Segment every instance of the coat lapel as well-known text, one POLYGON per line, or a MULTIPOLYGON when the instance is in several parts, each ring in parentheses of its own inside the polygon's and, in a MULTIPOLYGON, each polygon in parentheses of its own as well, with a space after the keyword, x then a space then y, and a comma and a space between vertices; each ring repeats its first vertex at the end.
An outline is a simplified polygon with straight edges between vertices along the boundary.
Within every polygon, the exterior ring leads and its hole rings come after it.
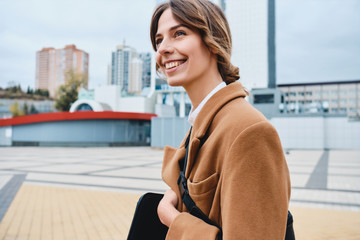
POLYGON ((196 159, 196 155, 199 149, 200 144, 200 140, 198 138, 194 137, 192 137, 190 141, 189 151, 188 160, 186 168, 185 177, 188 179, 192 168, 195 160, 196 159))
POLYGON ((179 162, 180 161, 185 158, 185 153, 186 151, 184 146, 182 146, 178 149, 167 146, 164 149, 164 155, 162 171, 162 177, 165 183, 173 190, 179 195, 180 195, 179 190, 177 184, 177 180, 179 176, 180 171, 179 162))

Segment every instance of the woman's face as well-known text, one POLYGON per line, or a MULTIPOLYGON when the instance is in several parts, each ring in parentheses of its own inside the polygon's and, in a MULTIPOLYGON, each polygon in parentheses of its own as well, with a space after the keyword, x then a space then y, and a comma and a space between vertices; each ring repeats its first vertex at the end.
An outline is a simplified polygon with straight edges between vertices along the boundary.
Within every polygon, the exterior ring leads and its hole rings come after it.
POLYGON ((171 9, 166 9, 159 19, 157 32, 155 36, 155 41, 157 46, 156 61, 162 72, 167 78, 168 84, 172 86, 178 86, 189 87, 196 81, 200 81, 207 76, 206 75, 210 67, 214 67, 213 60, 214 62, 213 56, 203 42, 199 33, 190 29, 182 24, 174 18, 171 9))

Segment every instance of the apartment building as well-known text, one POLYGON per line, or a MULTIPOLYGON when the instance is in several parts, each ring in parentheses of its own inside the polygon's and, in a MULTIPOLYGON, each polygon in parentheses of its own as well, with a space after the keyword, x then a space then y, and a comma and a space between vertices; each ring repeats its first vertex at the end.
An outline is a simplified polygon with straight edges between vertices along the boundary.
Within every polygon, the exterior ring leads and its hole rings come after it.
POLYGON ((88 77, 89 54, 82 50, 77 49, 75 45, 67 45, 61 49, 56 49, 52 47, 48 48, 44 48, 36 53, 36 74, 35 87, 38 89, 44 89, 48 90, 51 97, 55 97, 57 89, 60 85, 64 84, 66 80, 65 77, 66 72, 72 70, 76 73, 80 73, 84 74, 88 77))

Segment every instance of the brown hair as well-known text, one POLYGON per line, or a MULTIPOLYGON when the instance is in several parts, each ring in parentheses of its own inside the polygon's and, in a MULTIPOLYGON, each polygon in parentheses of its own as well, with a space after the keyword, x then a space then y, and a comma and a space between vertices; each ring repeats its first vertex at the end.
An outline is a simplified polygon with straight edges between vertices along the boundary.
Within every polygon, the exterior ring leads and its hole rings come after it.
MULTIPOLYGON (((222 10, 215 4, 207 0, 169 0, 171 1, 160 4, 156 9, 152 17, 150 29, 150 36, 153 47, 155 51, 157 50, 155 41, 155 37, 158 27, 158 22, 163 12, 167 9, 171 9, 172 13, 177 20, 191 29, 199 32, 204 43, 211 52, 217 55, 218 69, 224 81, 228 84, 233 82, 239 79, 239 68, 234 66, 230 61, 232 48, 232 42, 230 29, 226 18, 222 10)), ((158 70, 160 66, 156 65, 156 69, 158 70)))

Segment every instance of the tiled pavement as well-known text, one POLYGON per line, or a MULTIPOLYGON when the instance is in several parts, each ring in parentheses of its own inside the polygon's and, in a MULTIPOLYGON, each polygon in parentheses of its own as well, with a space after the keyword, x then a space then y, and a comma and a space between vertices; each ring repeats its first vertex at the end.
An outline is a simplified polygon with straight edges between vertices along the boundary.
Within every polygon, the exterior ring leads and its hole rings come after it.
MULTIPOLYGON (((150 191, 163 192, 166 188, 160 177, 163 150, 145 147, 101 148, 0 148, 0 239, 126 239, 134 209, 138 198, 142 193, 150 191)), ((292 186, 292 196, 290 208, 294 216, 297 239, 360 239, 360 151, 294 151, 286 155, 291 174, 292 186)))

